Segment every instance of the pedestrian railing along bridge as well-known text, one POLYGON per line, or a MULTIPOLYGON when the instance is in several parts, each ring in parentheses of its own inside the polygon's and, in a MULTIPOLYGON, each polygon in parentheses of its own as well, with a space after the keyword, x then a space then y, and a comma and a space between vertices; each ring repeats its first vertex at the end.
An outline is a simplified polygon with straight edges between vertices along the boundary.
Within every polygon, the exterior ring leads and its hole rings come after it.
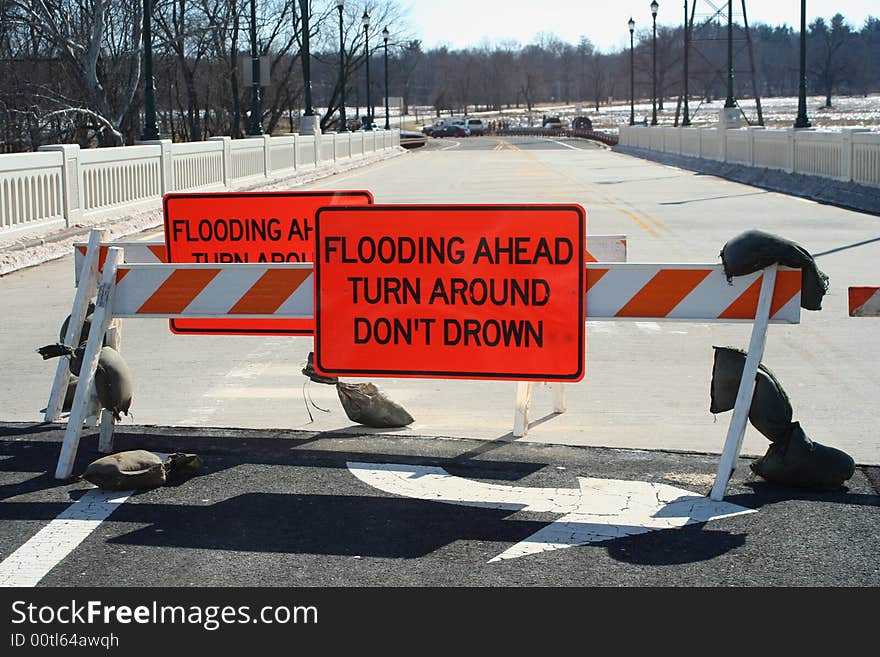
POLYGON ((880 187, 880 133, 860 128, 849 128, 838 132, 813 130, 749 128, 735 129, 721 129, 713 127, 621 126, 619 145, 634 148, 746 166, 759 167, 793 173, 809 175, 862 185, 880 187))
POLYGON ((132 146, 81 150, 78 145, 50 145, 41 147, 38 152, 0 155, 0 235, 36 228, 47 229, 70 227, 87 215, 161 199, 163 194, 175 191, 210 191, 227 189, 233 184, 281 177, 340 161, 349 160, 400 147, 400 131, 396 129, 308 135, 262 136, 238 140, 227 137, 215 137, 203 142, 175 143, 163 140, 132 146))

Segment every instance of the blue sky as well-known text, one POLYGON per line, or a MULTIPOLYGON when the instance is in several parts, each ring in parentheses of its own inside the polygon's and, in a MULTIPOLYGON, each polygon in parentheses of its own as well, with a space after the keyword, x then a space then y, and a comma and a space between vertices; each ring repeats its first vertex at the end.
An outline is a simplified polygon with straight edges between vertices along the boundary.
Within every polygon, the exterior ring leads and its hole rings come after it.
MULTIPOLYGON (((650 0, 529 0, 401 0, 401 5, 407 10, 409 27, 416 38, 422 39, 424 47, 429 48, 444 43, 453 48, 476 46, 487 39, 491 44, 513 39, 523 44, 531 42, 539 32, 552 32, 565 41, 576 43, 583 34, 600 49, 606 51, 624 48, 628 43, 627 20, 632 16, 637 24, 637 30, 651 26, 650 0)), ((860 27, 869 14, 880 18, 880 2, 876 0, 807 0, 807 16, 809 21, 818 16, 829 18, 836 12, 842 13, 853 26, 860 27)), ((799 24, 800 0, 753 0, 746 2, 749 23, 761 22, 777 25, 786 23, 795 27, 799 24)), ((684 0, 659 0, 658 24, 681 24, 684 16, 684 0)), ((697 15, 711 12, 710 5, 706 0, 698 0, 697 15)), ((741 23, 741 2, 734 0, 734 19, 741 23)), ((726 5, 722 0, 712 0, 715 6, 726 5)))

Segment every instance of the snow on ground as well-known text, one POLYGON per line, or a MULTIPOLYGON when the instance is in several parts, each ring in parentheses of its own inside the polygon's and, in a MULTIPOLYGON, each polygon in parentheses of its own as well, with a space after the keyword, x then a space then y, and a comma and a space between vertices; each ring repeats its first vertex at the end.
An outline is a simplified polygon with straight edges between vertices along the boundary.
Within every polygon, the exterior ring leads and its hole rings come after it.
MULTIPOLYGON (((506 109, 501 112, 471 112, 485 121, 506 120, 514 127, 540 126, 543 114, 559 116, 568 125, 575 116, 587 116, 596 130, 616 133, 619 126, 629 124, 630 103, 617 101, 612 104, 602 104, 597 112, 594 104, 583 102, 568 104, 547 104, 536 107, 529 113, 525 107, 506 109)), ((832 108, 825 108, 825 96, 808 96, 807 101, 807 114, 813 128, 821 130, 838 131, 844 128, 861 128, 880 132, 880 93, 866 96, 832 96, 832 108)), ((761 98, 764 125, 769 128, 792 128, 797 114, 798 97, 761 98)), ((692 126, 707 126, 717 123, 719 113, 725 102, 724 98, 705 103, 695 99, 689 100, 689 110, 692 126)), ((759 125, 755 98, 745 98, 736 100, 750 125, 759 125)), ((665 101, 663 110, 658 110, 658 124, 672 126, 675 122, 677 99, 665 101)), ((652 102, 641 100, 634 105, 636 123, 650 122, 652 115, 652 102)), ((419 122, 413 121, 409 126, 417 128, 436 119, 430 108, 419 108, 419 122)))

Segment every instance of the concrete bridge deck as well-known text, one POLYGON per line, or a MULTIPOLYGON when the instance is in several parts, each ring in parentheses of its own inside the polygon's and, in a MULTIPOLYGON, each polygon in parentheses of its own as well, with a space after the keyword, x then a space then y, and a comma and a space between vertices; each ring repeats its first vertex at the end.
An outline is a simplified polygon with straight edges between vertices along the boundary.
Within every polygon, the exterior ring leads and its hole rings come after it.
MULTIPOLYGON (((880 385, 875 365, 880 357, 879 325, 872 320, 846 317, 846 287, 877 282, 880 247, 878 217, 818 204, 618 154, 592 143, 567 140, 488 138, 431 140, 427 149, 312 183, 297 189, 370 189, 379 203, 510 203, 577 202, 588 210, 588 233, 626 233, 630 262, 717 262, 721 245, 745 229, 760 228, 796 241, 812 252, 832 283, 821 312, 803 312, 800 326, 771 326, 763 362, 775 372, 793 401, 795 416, 814 440, 846 449, 859 463, 880 464, 874 416, 880 385)), ((552 416, 549 392, 536 388, 528 441, 564 444, 720 452, 728 422, 726 415, 716 419, 708 411, 713 344, 746 347, 751 325, 589 321, 585 380, 569 388, 568 413, 552 416)), ((133 415, 138 424, 271 428, 363 432, 346 418, 332 387, 312 384, 303 389, 302 367, 312 346, 311 338, 174 336, 162 320, 124 321, 123 352, 136 378, 133 415), (306 395, 328 412, 307 408, 306 395)), ((0 278, 6 312, 0 320, 7 375, 0 384, 0 420, 36 421, 45 405, 54 365, 36 356, 34 348, 53 341, 72 301, 72 256, 0 278)), ((410 411, 417 421, 401 433, 488 439, 511 437, 514 383, 502 382, 376 379, 380 388, 410 411)), ((749 427, 742 453, 759 456, 766 450, 767 440, 749 427)), ((144 239, 161 239, 161 234, 143 233, 144 239)))

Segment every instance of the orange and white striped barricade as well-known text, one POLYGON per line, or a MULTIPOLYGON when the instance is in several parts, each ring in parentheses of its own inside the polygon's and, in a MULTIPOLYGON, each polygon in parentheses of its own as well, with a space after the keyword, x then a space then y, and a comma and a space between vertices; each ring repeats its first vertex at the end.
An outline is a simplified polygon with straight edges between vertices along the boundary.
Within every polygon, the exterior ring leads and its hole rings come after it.
MULTIPOLYGON (((70 477, 104 334, 114 318, 158 317, 227 318, 314 318, 313 263, 266 264, 122 264, 122 248, 109 248, 96 299, 96 306, 79 380, 56 471, 56 478, 70 477)), ((586 320, 631 319, 718 321, 754 321, 750 344, 733 414, 711 494, 712 499, 721 500, 740 451, 759 364, 763 354, 769 322, 799 323, 800 315, 801 271, 774 266, 727 282, 721 265, 614 263, 586 264, 586 320)), ((112 434, 112 414, 102 414, 101 441, 107 445, 112 434)))
POLYGON ((880 287, 874 286, 857 286, 848 288, 849 316, 854 317, 880 317, 880 287))
MULTIPOLYGON (((123 248, 126 263, 168 263, 167 250, 164 242, 129 241, 100 243, 99 270, 101 270, 109 247, 118 247, 123 248)), ((587 235, 585 253, 585 262, 626 262, 627 240, 625 235, 619 234, 603 235, 587 235)), ((531 405, 532 389, 532 382, 520 382, 516 390, 515 413, 513 435, 518 437, 524 435, 528 428, 528 413, 531 405)), ((548 383, 553 399, 553 409, 555 413, 565 412, 565 389, 562 383, 548 383)), ((85 258, 87 245, 83 243, 75 243, 75 274, 77 285, 85 258)), ((121 343, 121 332, 117 322, 113 323, 108 333, 108 344, 118 351, 121 343)))
MULTIPOLYGON (((604 262, 625 262, 627 255, 627 240, 625 235, 586 235, 585 262, 589 263, 604 262)), ((518 382, 516 389, 514 415, 514 422, 512 436, 521 437, 527 433, 529 422, 528 417, 532 400, 532 382, 518 382)), ((549 382, 549 386, 553 401, 553 413, 559 413, 565 412, 565 384, 557 382, 549 382)))

